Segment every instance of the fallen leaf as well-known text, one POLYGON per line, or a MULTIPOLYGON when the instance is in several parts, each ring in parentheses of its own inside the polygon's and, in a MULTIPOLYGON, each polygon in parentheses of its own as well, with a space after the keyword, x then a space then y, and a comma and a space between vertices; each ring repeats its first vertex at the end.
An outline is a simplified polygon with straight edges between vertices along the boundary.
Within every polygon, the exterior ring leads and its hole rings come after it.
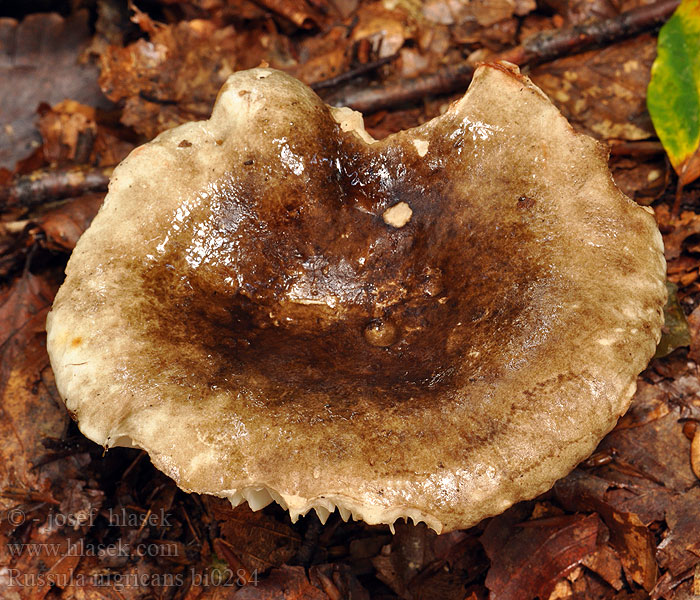
MULTIPOLYGON (((17 576, 14 581, 5 577, 0 580, 0 597, 7 598, 18 591, 16 581, 35 581, 38 576, 49 574, 71 574, 77 563, 72 557, 64 559, 72 542, 54 527, 38 527, 46 520, 50 508, 60 509, 59 502, 53 498, 60 493, 65 495, 67 508, 84 509, 90 502, 79 483, 70 479, 75 472, 65 465, 42 464, 43 442, 48 439, 61 438, 70 420, 49 378, 43 378, 42 373, 50 368, 45 346, 44 323, 57 286, 55 281, 26 272, 0 294, 0 440, 0 504, 4 517, 0 523, 0 564, 9 566, 17 576), (36 552, 26 551, 25 542, 33 544, 36 552)), ((47 585, 19 586, 25 598, 41 599, 51 588, 47 585)), ((82 530, 72 534, 73 542, 82 537, 82 530)), ((96 507, 102 500, 95 495, 96 507)))
POLYGON ((627 412, 621 417, 614 430, 620 430, 642 426, 665 416, 671 412, 665 399, 666 395, 663 390, 640 379, 638 382, 634 400, 627 412))
POLYGON ((603 544, 592 554, 584 558, 580 563, 595 573, 608 583, 612 588, 618 591, 623 588, 622 569, 622 564, 617 554, 609 544, 603 544))
POLYGON ((682 0, 680 6, 661 29, 658 38, 657 57, 653 64, 647 96, 647 106, 657 133, 679 178, 679 184, 683 186, 695 180, 700 174, 700 0, 682 0))
POLYGON ((675 576, 670 572, 666 572, 659 580, 659 582, 650 595, 651 600, 698 600, 692 594, 692 572, 688 572, 675 576))
POLYGON ((568 510, 585 511, 595 510, 604 521, 609 530, 610 544, 619 557, 627 577, 649 591, 654 587, 657 579, 657 570, 654 554, 655 546, 652 534, 636 514, 618 510, 606 501, 605 495, 611 484, 605 480, 577 471, 556 483, 555 490, 557 497, 568 510))
POLYGON ((65 100, 52 108, 44 105, 40 112, 41 116, 38 125, 40 133, 43 139, 43 151, 45 159, 50 163, 65 163, 70 161, 85 165, 89 159, 97 132, 97 126, 95 120, 95 109, 71 100, 65 100))
POLYGON ((415 28, 415 22, 401 9, 388 10, 380 1, 364 6, 362 11, 358 12, 358 21, 351 34, 351 40, 355 42, 365 39, 371 43, 377 58, 389 57, 397 53, 407 39, 413 36, 415 28))
POLYGON ((673 220, 666 226, 664 234, 664 249, 666 260, 670 262, 680 257, 684 249, 684 244, 688 238, 694 235, 700 234, 700 215, 690 211, 684 211, 679 218, 673 220))
POLYGON ((274 13, 282 16, 298 27, 305 29, 310 29, 318 25, 324 21, 322 15, 307 4, 306 0, 257 0, 258 3, 274 13))
POLYGON ((512 16, 516 14, 522 17, 535 8, 535 3, 529 0, 480 0, 469 2, 464 2, 457 0, 427 0, 422 7, 423 16, 429 21, 437 24, 450 25, 458 25, 471 21, 476 21, 480 26, 485 27, 512 16))
POLYGON ((427 528, 424 523, 413 525, 406 522, 398 522, 395 526, 395 533, 391 546, 386 546, 380 554, 371 560, 377 571, 377 577, 402 598, 412 598, 411 582, 424 567, 434 560, 435 556, 433 545, 438 536, 435 532, 427 528))
POLYGON ((307 576, 303 567, 285 566, 273 569, 267 577, 256 585, 248 585, 235 592, 235 596, 231 596, 232 589, 225 590, 219 595, 215 592, 211 595, 205 594, 201 600, 222 600, 230 598, 237 600, 333 600, 323 591, 312 584, 307 576))
MULTIPOLYGON (((60 437, 67 423, 67 415, 61 403, 41 381, 40 372, 49 365, 45 345, 44 322, 57 286, 44 278, 27 272, 10 287, 4 290, 0 299, 0 406, 3 418, 0 422, 2 459, 0 463, 0 489, 19 484, 28 489, 39 486, 40 473, 33 470, 33 463, 41 451, 41 440, 47 437, 60 437)), ((7 501, 0 498, 0 506, 8 507, 7 501)))
POLYGON ((225 500, 207 496, 205 502, 219 523, 220 534, 236 557, 250 573, 261 575, 268 570, 289 561, 295 556, 301 545, 301 536, 287 524, 277 520, 263 511, 253 512, 246 503, 234 508, 225 500))
POLYGON ((43 244, 47 248, 54 251, 71 252, 82 233, 87 229, 100 207, 104 198, 104 194, 90 194, 65 202, 45 213, 35 221, 36 226, 43 234, 43 244))
POLYGON ((698 479, 700 479, 700 429, 696 429, 693 439, 691 443, 690 456, 690 460, 692 469, 698 479))
POLYGON ((691 340, 689 358, 697 363, 700 363, 700 306, 697 306, 687 318, 691 335, 691 340))
MULTIPOLYGON (((673 402, 668 404, 669 412, 639 427, 624 429, 615 429, 599 445, 599 451, 610 451, 616 456, 613 462, 599 469, 598 474, 613 482, 625 485, 638 485, 645 480, 650 481, 674 491, 683 492, 695 484, 697 480, 690 467, 688 459, 687 441, 682 433, 681 411, 679 404, 683 402, 684 395, 681 390, 673 389, 669 386, 659 385, 660 391, 667 390, 666 399, 673 398, 673 402)), ((655 406, 658 398, 640 395, 633 398, 633 404, 652 402, 655 406)), ((649 410, 659 410, 652 406, 649 410)))
POLYGON ((151 39, 140 39, 126 47, 110 46, 100 59, 101 72, 99 82, 104 93, 112 100, 125 102, 122 122, 150 138, 164 130, 187 121, 200 119, 209 114, 214 99, 225 80, 237 68, 238 37, 233 26, 219 28, 213 22, 200 19, 167 25, 153 21, 145 14, 137 11, 135 18, 151 39))
POLYGON ((593 19, 598 20, 613 17, 617 15, 618 11, 615 4, 609 0, 545 0, 545 4, 551 7, 564 18, 564 23, 568 26, 572 26, 582 24, 593 19))
POLYGON ((695 487, 682 495, 670 506, 666 513, 666 522, 668 526, 668 531, 663 540, 658 544, 657 555, 661 568, 668 569, 675 577, 693 567, 700 562, 700 541, 698 537, 698 523, 700 523, 700 488, 695 487))
POLYGON ((491 592, 491 600, 549 598, 559 578, 564 577, 597 549, 600 543, 604 543, 607 531, 597 515, 569 515, 520 523, 515 525, 506 524, 506 532, 500 531, 504 523, 498 518, 493 519, 487 527, 481 539, 492 564, 486 579, 486 585, 491 592))
POLYGON ((354 47, 347 44, 347 28, 342 24, 329 29, 320 35, 310 37, 300 42, 298 50, 301 56, 308 57, 305 61, 290 68, 292 74, 309 85, 334 77, 350 69, 352 58, 350 50, 354 47))
MULTIPOLYGON (((479 45, 479 50, 475 51, 483 53, 485 49, 491 52, 498 52, 515 45, 519 30, 519 20, 515 18, 508 18, 497 22, 485 28, 481 27, 473 20, 468 20, 461 24, 450 27, 451 36, 461 45, 479 45)), ((469 60, 477 60, 474 53, 469 60)), ((488 53, 481 55, 487 57, 488 53)))
POLYGON ((41 151, 44 161, 53 167, 73 164, 78 165, 113 166, 119 163, 133 148, 134 144, 116 135, 113 129, 101 122, 94 108, 72 100, 65 100, 52 107, 42 104, 39 111, 38 127, 43 141, 41 151))
POLYGON ((370 600, 370 595, 355 576, 349 566, 341 563, 313 566, 309 571, 309 579, 316 587, 322 589, 332 600, 336 598, 347 598, 353 600, 370 600))
POLYGON ((20 23, 12 19, 0 19, 0 111, 3 131, 0 137, 0 166, 14 169, 16 162, 30 154, 40 143, 39 135, 35 127, 36 109, 42 102, 53 104, 69 98, 93 107, 106 108, 110 106, 97 85, 98 71, 95 65, 79 61, 82 51, 90 41, 88 10, 82 10, 65 19, 57 14, 39 14, 29 15, 20 23))
POLYGON ((561 579, 550 596, 550 600, 575 600, 579 599, 592 600, 610 600, 614 595, 614 589, 603 579, 593 572, 583 566, 577 566, 565 579, 561 579))
POLYGON ((610 166, 616 185, 628 196, 632 198, 640 204, 647 206, 662 195, 668 185, 671 169, 668 165, 664 155, 647 160, 638 158, 617 157, 611 156, 610 166))
POLYGON ((488 567, 488 560, 478 539, 478 534, 471 530, 466 531, 460 530, 441 535, 437 535, 423 524, 414 525, 404 522, 397 522, 395 526, 396 532, 390 544, 385 545, 372 559, 372 563, 376 569, 376 576, 402 598, 414 600, 440 598, 444 600, 463 600, 467 594, 467 587, 473 582, 482 578, 488 567))
POLYGON ((614 508, 623 512, 630 512, 636 514, 644 525, 648 527, 656 522, 663 521, 666 510, 674 500, 677 494, 663 487, 650 482, 645 485, 621 488, 613 488, 608 491, 606 498, 614 508))
POLYGON ((645 526, 637 515, 633 513, 601 509, 600 514, 609 525, 611 546, 616 549, 628 578, 635 582, 648 591, 652 589, 656 582, 657 576, 657 570, 653 552, 654 544, 652 532, 645 526))
POLYGON ((0 278, 20 269, 29 255, 39 247, 55 252, 71 252, 78 239, 87 228, 101 205, 104 194, 87 194, 81 197, 53 204, 51 208, 40 207, 39 214, 28 218, 6 222, 2 225, 12 241, 2 254, 0 265, 0 278))
POLYGON ((609 46, 601 50, 591 51, 560 59, 535 67, 530 74, 533 81, 547 93, 573 125, 598 138, 606 139, 615 138, 629 140, 645 139, 653 135, 653 129, 646 109, 645 98, 649 77, 649 70, 655 54, 655 39, 649 35, 641 35, 632 39, 609 46))

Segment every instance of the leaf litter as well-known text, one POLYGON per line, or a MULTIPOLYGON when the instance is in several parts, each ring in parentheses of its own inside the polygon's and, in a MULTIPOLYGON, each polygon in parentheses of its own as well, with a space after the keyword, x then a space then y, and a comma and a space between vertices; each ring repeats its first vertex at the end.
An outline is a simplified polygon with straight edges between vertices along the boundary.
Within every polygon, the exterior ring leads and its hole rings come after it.
MULTIPOLYGON (((144 453, 129 448, 104 451, 82 437, 58 398, 45 350, 44 320, 69 253, 99 207, 104 192, 91 188, 86 177, 71 180, 74 169, 111 169, 132 147, 172 125, 206 116, 222 81, 233 71, 264 63, 289 71, 311 84, 330 79, 329 95, 344 85, 359 86, 419 77, 457 60, 487 56, 521 42, 519 36, 614 16, 638 3, 548 2, 544 12, 532 2, 462 3, 446 0, 365 2, 332 0, 311 1, 181 0, 137 4, 128 11, 112 0, 84 3, 94 15, 92 34, 86 16, 30 15, 19 21, 2 21, 5 39, 24 40, 39 30, 44 50, 3 46, 4 68, 24 105, 3 96, 3 128, 10 124, 20 137, 0 142, 5 171, 0 173, 1 222, 0 393, 2 439, 0 467, 0 595, 4 598, 126 599, 365 598, 665 598, 679 600, 700 589, 700 496, 700 382, 696 365, 700 357, 700 189, 690 181, 675 212, 675 178, 667 169, 644 108, 645 88, 654 51, 654 37, 650 34, 537 66, 531 74, 576 125, 613 146, 612 168, 628 194, 654 207, 666 246, 669 279, 676 287, 664 352, 640 377, 632 407, 591 457, 547 493, 469 529, 438 536, 421 525, 398 523, 394 536, 387 527, 343 522, 334 514, 323 527, 313 514, 294 524, 274 505, 256 513, 218 499, 185 494, 151 465, 144 453), (52 69, 66 82, 58 95, 47 84, 52 69), (74 50, 65 54, 64 39, 74 40, 74 50), (31 62, 29 73, 18 68, 22 60, 31 62)), ((453 96, 431 96, 416 105, 377 110, 366 116, 367 127, 378 137, 425 121, 444 110, 453 96)))

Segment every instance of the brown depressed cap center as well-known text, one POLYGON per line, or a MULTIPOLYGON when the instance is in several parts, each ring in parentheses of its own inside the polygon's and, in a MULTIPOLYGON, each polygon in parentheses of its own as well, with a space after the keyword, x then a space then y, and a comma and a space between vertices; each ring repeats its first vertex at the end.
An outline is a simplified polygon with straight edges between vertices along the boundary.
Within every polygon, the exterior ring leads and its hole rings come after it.
POLYGON ((104 446, 132 445, 147 449, 153 462, 186 490, 218 495, 259 507, 274 499, 296 516, 314 508, 322 518, 335 508, 371 523, 391 523, 401 516, 424 522, 438 531, 465 527, 545 490, 589 454, 628 406, 637 376, 654 352, 663 318, 665 266, 660 235, 652 215, 623 195, 610 178, 603 146, 573 129, 539 89, 509 64, 481 65, 466 95, 437 119, 377 142, 364 131, 359 113, 327 107, 307 86, 271 68, 233 74, 220 92, 210 120, 182 125, 137 148, 115 171, 105 203, 74 251, 47 325, 49 352, 61 394, 85 435, 104 446))

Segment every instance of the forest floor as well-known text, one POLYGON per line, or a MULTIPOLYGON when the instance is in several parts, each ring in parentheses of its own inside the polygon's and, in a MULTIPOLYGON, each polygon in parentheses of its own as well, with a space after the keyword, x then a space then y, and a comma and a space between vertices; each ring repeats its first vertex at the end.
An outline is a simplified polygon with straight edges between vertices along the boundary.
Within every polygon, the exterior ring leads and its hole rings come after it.
POLYGON ((400 598, 482 599, 687 599, 700 597, 700 383, 700 186, 697 181, 676 193, 677 180, 651 124, 645 102, 659 23, 669 16, 674 3, 645 4, 642 0, 383 0, 145 0, 130 8, 116 0, 34 0, 0 8, 0 543, 0 597, 4 599, 166 600, 400 598), (265 63, 299 77, 328 101, 362 109, 368 131, 377 139, 436 117, 466 89, 474 64, 493 57, 508 57, 541 87, 577 129, 610 145, 610 166, 617 185, 636 202, 653 207, 664 239, 671 296, 660 356, 641 374, 631 408, 591 457, 547 493, 469 529, 439 536, 424 526, 397 522, 396 529, 342 521, 336 512, 323 526, 313 513, 294 523, 276 504, 256 513, 220 499, 184 493, 152 466, 145 452, 119 448, 107 452, 81 435, 59 399, 45 347, 45 320, 71 251, 101 204, 112 168, 136 146, 169 127, 208 116, 217 92, 229 73, 265 63), (646 6, 649 12, 641 26, 623 36, 613 28, 617 15, 646 6), (571 28, 607 20, 612 29, 577 48, 565 43, 582 32, 571 28), (525 41, 547 30, 562 33, 564 41, 554 49, 525 41))

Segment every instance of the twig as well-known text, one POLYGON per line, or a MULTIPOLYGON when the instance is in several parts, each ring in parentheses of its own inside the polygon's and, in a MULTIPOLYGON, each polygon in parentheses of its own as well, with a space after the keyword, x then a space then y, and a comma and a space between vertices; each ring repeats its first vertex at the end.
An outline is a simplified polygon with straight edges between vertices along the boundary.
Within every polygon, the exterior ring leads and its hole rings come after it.
MULTIPOLYGON (((656 28, 668 18, 679 4, 679 0, 663 0, 656 3, 639 7, 623 13, 615 17, 565 29, 545 31, 528 38, 524 43, 495 56, 489 57, 489 61, 505 60, 521 66, 537 64, 631 37, 643 31, 656 28)), ((471 79, 476 65, 465 61, 458 64, 444 67, 434 73, 408 80, 404 79, 379 87, 347 88, 326 99, 329 104, 349 107, 362 112, 372 112, 382 109, 419 100, 426 96, 446 93, 465 88, 471 79)))
POLYGON ((417 77, 413 79, 404 79, 381 86, 357 88, 348 87, 324 99, 329 105, 338 106, 347 106, 364 113, 374 112, 386 108, 390 108, 420 100, 426 96, 444 94, 459 89, 466 88, 470 81, 474 70, 474 64, 463 62, 456 65, 443 67, 434 73, 417 77))
POLYGON ((631 141, 611 144, 610 151, 611 156, 627 156, 643 158, 647 158, 664 154, 664 148, 660 142, 652 141, 631 141))
POLYGON ((394 53, 393 55, 360 65, 353 69, 349 70, 334 77, 319 81, 310 85, 311 88, 316 91, 333 87, 375 70, 382 66, 391 62, 399 55, 394 53))
POLYGON ((45 202, 84 195, 89 192, 97 192, 106 191, 109 180, 113 167, 97 168, 52 169, 41 170, 15 178, 11 183, 5 186, 0 186, 0 211, 13 207, 31 208, 45 202))
POLYGON ((675 191, 674 202, 672 207, 671 214, 676 217, 680 216, 681 205, 683 193, 683 189, 682 178, 679 177, 677 181, 676 189, 675 191))

